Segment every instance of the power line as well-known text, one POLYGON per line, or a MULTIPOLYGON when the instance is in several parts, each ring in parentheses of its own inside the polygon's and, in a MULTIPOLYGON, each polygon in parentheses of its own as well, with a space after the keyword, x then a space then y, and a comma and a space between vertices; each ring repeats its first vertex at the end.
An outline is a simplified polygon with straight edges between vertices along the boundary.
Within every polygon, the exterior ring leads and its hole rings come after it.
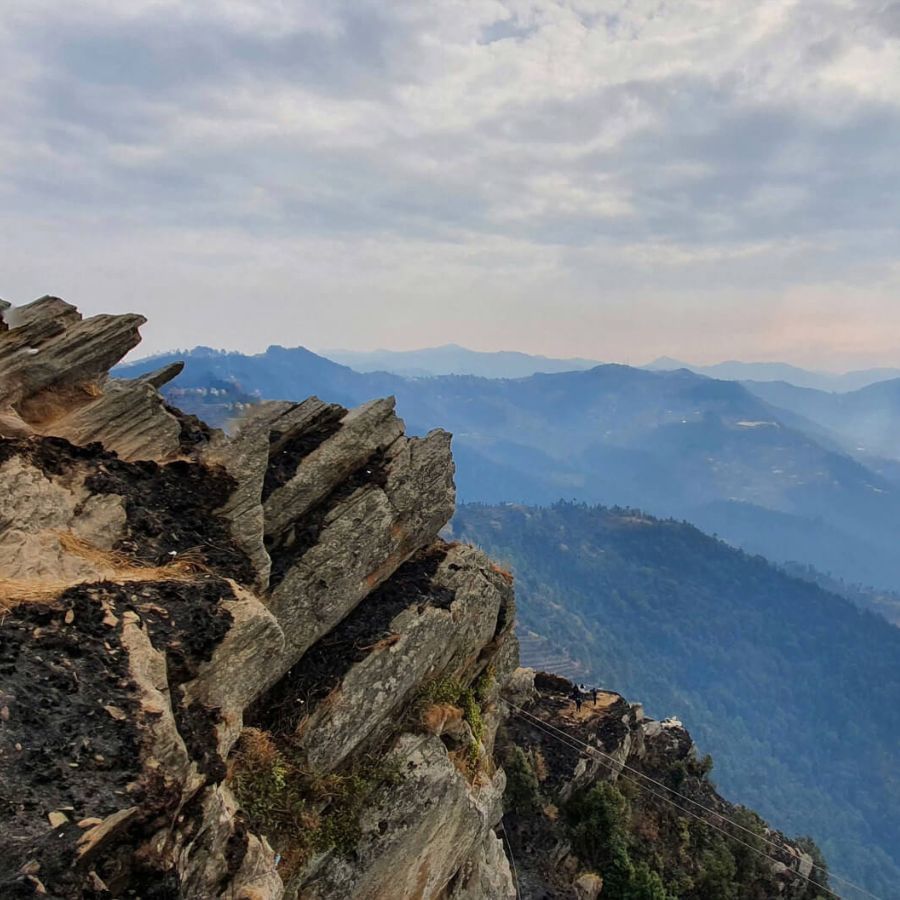
POLYGON ((499 823, 504 836, 511 864, 516 894, 516 900, 520 900, 521 893, 516 864, 511 843, 508 835, 506 831, 504 822, 502 816, 499 823))
MULTIPOLYGON (((721 833, 726 837, 762 856, 771 862, 780 863, 776 858, 731 834, 719 826, 694 812, 678 804, 670 798, 653 790, 630 777, 620 772, 619 776, 662 801, 689 815, 721 833)), ((541 720, 537 719, 529 723, 571 749, 578 750, 583 747, 590 753, 596 753, 602 756, 607 755, 576 738, 566 735, 566 740, 543 727, 541 720)), ((840 900, 839 895, 827 887, 796 871, 796 875, 829 894, 837 900, 840 900)), ((605 760, 599 760, 611 768, 620 765, 615 761, 610 763, 605 760)))
MULTIPOLYGON (((713 828, 732 840, 773 862, 780 863, 778 859, 739 838, 712 822, 675 802, 664 794, 660 794, 623 773, 626 770, 684 800, 693 804, 738 829, 743 830, 764 843, 781 850, 779 845, 759 835, 739 823, 732 820, 717 811, 681 794, 649 776, 635 769, 551 724, 540 719, 517 705, 506 700, 510 707, 516 710, 525 721, 561 743, 581 752, 581 748, 599 757, 601 761, 612 769, 618 769, 618 773, 626 780, 672 806, 713 828)), ((847 879, 828 873, 834 878, 873 900, 880 900, 877 896, 847 879)), ((836 898, 840 896, 829 888, 796 871, 797 875, 816 887, 836 898)))
MULTIPOLYGON (((748 828, 722 814, 716 810, 682 794, 667 785, 624 763, 596 748, 582 741, 550 723, 540 719, 517 705, 505 699, 506 703, 531 719, 544 725, 563 736, 579 743, 601 756, 605 757, 621 768, 626 770, 685 801, 690 803, 728 823, 776 849, 781 849, 780 845, 760 835, 748 828)), ((829 872, 829 876, 863 894, 875 900, 881 900, 877 896, 839 875, 829 872)))

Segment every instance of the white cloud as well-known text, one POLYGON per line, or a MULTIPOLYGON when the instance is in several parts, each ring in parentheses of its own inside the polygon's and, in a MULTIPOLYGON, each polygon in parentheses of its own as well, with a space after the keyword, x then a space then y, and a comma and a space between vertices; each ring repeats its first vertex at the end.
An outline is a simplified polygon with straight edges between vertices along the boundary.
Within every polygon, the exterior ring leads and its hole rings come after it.
MULTIPOLYGON (((690 343, 709 321, 688 297, 716 295, 716 307, 760 336, 796 291, 871 293, 872 302, 855 304, 861 315, 875 317, 889 300, 881 286, 895 265, 900 217, 900 171, 895 152, 900 133, 900 16, 879 0, 678 0, 451 0, 438 4, 261 0, 135 1, 10 0, 0 23, 0 194, 5 212, 3 290, 71 292, 65 269, 97 308, 137 300, 164 320, 156 331, 160 344, 190 327, 190 341, 205 341, 213 311, 240 306, 243 289, 327 299, 330 314, 299 324, 286 304, 263 304, 269 321, 233 332, 231 343, 262 344, 269 335, 334 345, 381 343, 420 343, 443 328, 458 328, 446 338, 473 343, 465 328, 499 334, 505 315, 514 315, 522 347, 602 356, 583 323, 615 322, 639 343, 640 329, 625 328, 621 315, 645 312, 669 323, 667 352, 691 355, 690 343), (447 323, 440 318, 451 301, 471 311, 447 323), (552 292, 555 336, 541 325, 552 292), (143 285, 130 296, 115 286, 130 281, 143 285)), ((722 355, 732 355, 733 329, 721 325, 722 355)), ((620 351, 638 358, 653 355, 634 342, 620 351)))

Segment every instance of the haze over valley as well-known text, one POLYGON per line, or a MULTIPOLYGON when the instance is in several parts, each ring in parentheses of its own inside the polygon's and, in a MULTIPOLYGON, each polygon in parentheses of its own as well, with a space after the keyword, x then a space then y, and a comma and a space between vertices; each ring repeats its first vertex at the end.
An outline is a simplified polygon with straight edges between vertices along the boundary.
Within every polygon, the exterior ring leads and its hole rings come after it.
MULTIPOLYGON (((415 434, 446 426, 454 434, 459 494, 464 501, 550 503, 562 498, 638 507, 657 515, 683 518, 745 549, 777 562, 803 562, 850 583, 900 590, 900 564, 893 550, 896 530, 900 525, 900 485, 890 461, 872 463, 869 451, 856 453, 863 439, 848 420, 842 433, 822 415, 819 421, 763 399, 758 393, 785 388, 716 380, 684 370, 653 371, 613 365, 509 379, 492 379, 458 375, 411 378, 383 372, 357 372, 305 350, 274 347, 257 357, 203 350, 157 357, 121 367, 122 375, 135 375, 176 359, 186 359, 186 370, 171 386, 173 400, 223 422, 236 413, 230 402, 292 398, 314 394, 350 404, 385 395, 396 395, 399 412, 415 434), (213 385, 225 393, 220 398, 205 391, 213 385)), ((866 419, 867 437, 886 450, 900 417, 887 402, 866 419)))

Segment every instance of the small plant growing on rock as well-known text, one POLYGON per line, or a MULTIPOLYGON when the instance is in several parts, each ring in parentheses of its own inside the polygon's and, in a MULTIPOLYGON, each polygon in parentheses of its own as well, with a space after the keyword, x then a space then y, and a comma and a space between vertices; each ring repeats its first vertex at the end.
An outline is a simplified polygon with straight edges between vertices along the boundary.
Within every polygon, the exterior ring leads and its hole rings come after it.
POLYGON ((268 732, 255 728, 246 728, 242 733, 230 770, 230 786, 253 828, 268 837, 274 846, 291 865, 299 867, 308 857, 311 836, 319 826, 318 818, 310 809, 302 790, 302 783, 291 761, 284 755, 268 732))
POLYGON ((448 677, 432 681, 424 687, 419 696, 416 706, 420 712, 420 721, 425 728, 433 733, 441 733, 434 729, 446 706, 462 709, 462 717, 469 725, 472 736, 467 752, 470 775, 476 772, 481 756, 481 743, 484 736, 485 727, 479 697, 484 696, 490 690, 493 673, 489 668, 474 688, 463 686, 458 680, 448 677))
POLYGON ((475 692, 477 699, 481 702, 487 701, 496 683, 496 670, 493 664, 489 664, 484 671, 476 683, 475 692))
POLYGON ((364 761, 347 773, 332 773, 319 777, 306 773, 291 756, 289 748, 281 747, 269 732, 255 728, 245 728, 242 734, 230 767, 230 786, 254 830, 266 836, 282 858, 280 872, 286 881, 297 874, 313 853, 334 849, 343 854, 351 853, 361 836, 360 817, 376 790, 383 785, 396 784, 401 776, 400 761, 392 758, 364 761))
POLYGON ((480 743, 484 735, 484 723, 480 706, 474 692, 470 689, 465 689, 462 694, 461 699, 464 712, 464 717, 470 726, 476 744, 480 743))
POLYGON ((453 678, 446 677, 429 682, 423 687, 418 698, 418 705, 422 707, 435 704, 458 704, 463 688, 460 682, 453 678))

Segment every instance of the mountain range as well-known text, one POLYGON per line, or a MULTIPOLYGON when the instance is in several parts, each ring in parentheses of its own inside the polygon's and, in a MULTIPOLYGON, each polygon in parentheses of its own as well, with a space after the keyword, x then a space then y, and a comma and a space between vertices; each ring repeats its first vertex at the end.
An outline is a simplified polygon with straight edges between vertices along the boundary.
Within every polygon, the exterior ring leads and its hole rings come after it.
POLYGON ((324 357, 364 373, 380 371, 412 377, 427 377, 443 375, 473 375, 491 378, 517 378, 539 373, 549 373, 589 369, 601 364, 596 360, 573 358, 559 359, 513 351, 486 352, 472 350, 453 343, 437 347, 406 351, 377 350, 371 351, 329 350, 321 352, 324 357))
MULTIPOLYGON (((585 370, 603 364, 600 360, 580 358, 555 358, 512 351, 475 351, 456 344, 405 351, 384 350, 362 351, 338 349, 321 351, 321 355, 362 373, 381 371, 411 377, 430 377, 444 375, 473 375, 491 378, 521 378, 535 374, 585 370)), ((839 373, 810 370, 780 362, 753 362, 727 361, 710 365, 696 365, 668 357, 661 357, 642 367, 651 371, 671 371, 683 368, 715 379, 740 381, 785 382, 800 387, 832 392, 855 391, 881 381, 900 378, 900 368, 874 368, 839 373)))
POLYGON ((815 423, 828 431, 844 446, 847 451, 863 458, 870 457, 900 461, 900 377, 872 384, 857 391, 838 393, 804 388, 785 382, 746 382, 745 386, 758 397, 815 423))
POLYGON ((223 422, 256 398, 295 399, 314 394, 349 406, 392 393, 411 431, 422 434, 439 425, 453 431, 459 493, 464 501, 546 503, 565 498, 643 508, 657 515, 686 519, 736 545, 779 562, 799 561, 851 583, 900 589, 900 562, 893 548, 900 524, 900 486, 886 469, 880 471, 848 454, 844 440, 829 428, 797 412, 771 404, 740 383, 715 380, 684 370, 654 372, 616 365, 516 379, 445 376, 413 379, 386 373, 359 373, 301 348, 272 347, 255 357, 200 348, 185 354, 157 357, 120 367, 119 375, 135 376, 184 357, 185 371, 168 388, 170 399, 210 420, 223 422))
POLYGON ((711 365, 699 366, 662 356, 644 367, 654 371, 670 371, 683 368, 717 379, 742 381, 785 382, 798 387, 833 392, 844 392, 858 390, 874 383, 900 377, 900 368, 874 368, 838 373, 808 370, 789 364, 777 362, 755 362, 727 361, 711 365))

